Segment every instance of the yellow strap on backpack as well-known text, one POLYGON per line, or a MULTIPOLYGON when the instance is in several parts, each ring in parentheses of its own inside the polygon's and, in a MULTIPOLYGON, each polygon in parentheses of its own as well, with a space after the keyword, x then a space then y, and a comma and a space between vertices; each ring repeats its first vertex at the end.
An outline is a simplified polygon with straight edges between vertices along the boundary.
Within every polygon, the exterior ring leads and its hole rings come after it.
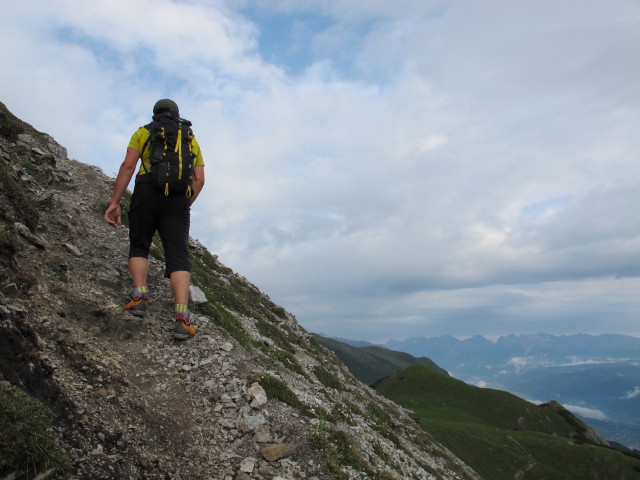
POLYGON ((182 179, 182 144, 181 146, 182 140, 182 124, 179 124, 177 139, 177 140, 174 152, 178 153, 179 166, 178 173, 178 179, 182 179))

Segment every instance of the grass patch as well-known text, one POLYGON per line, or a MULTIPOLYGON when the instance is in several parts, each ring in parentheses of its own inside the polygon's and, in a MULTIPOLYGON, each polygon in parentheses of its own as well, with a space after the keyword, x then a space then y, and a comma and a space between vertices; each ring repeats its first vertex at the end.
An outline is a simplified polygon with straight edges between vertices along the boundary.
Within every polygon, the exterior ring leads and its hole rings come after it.
POLYGON ((373 475, 372 479, 377 480, 398 480, 398 477, 397 477, 390 473, 383 471, 376 471, 373 475))
POLYGON ((218 263, 214 256, 206 252, 190 252, 189 258, 191 266, 192 282, 204 292, 209 302, 221 304, 230 310, 249 317, 257 317, 260 310, 260 301, 261 295, 244 282, 232 275, 232 271, 218 263))
POLYGON ((356 422, 351 411, 346 405, 336 402, 333 407, 330 415, 329 420, 335 423, 343 422, 353 426, 356 425, 356 422))
POLYGON ((298 339, 284 329, 277 326, 263 318, 257 318, 256 323, 256 328, 261 335, 270 339, 276 344, 275 348, 263 348, 263 352, 271 358, 282 363, 285 367, 294 372, 308 378, 307 374, 295 357, 296 349, 294 344, 298 343, 298 339))
POLYGON ((372 480, 398 480, 398 477, 388 472, 381 470, 377 470, 371 465, 365 461, 356 443, 352 437, 342 430, 318 430, 312 436, 310 440, 311 446, 318 450, 330 471, 335 476, 337 480, 347 480, 352 477, 347 470, 349 467, 354 470, 360 472, 365 472, 368 478, 372 480))
POLYGON ((22 166, 26 172, 32 176, 35 176, 37 172, 35 165, 31 162, 30 161, 26 161, 22 163, 22 166))
POLYGON ((404 447, 400 441, 399 437, 395 434, 389 426, 382 424, 374 424, 371 428, 390 441, 400 450, 405 451, 405 453, 410 454, 404 447))
POLYGON ((71 468, 71 461, 57 448, 53 435, 49 432, 52 422, 53 416, 50 410, 39 401, 31 397, 19 389, 6 383, 0 383, 0 474, 16 471, 33 473, 45 471, 54 468, 58 474, 58 478, 65 478, 71 468))
POLYGON ((306 378, 309 378, 307 374, 303 368, 292 353, 279 349, 270 350, 266 353, 270 356, 272 355, 279 361, 287 368, 292 371, 306 378))
POLYGON ((324 407, 320 406, 317 406, 313 408, 312 409, 315 417, 319 419, 321 422, 319 427, 317 428, 324 429, 325 423, 331 421, 331 416, 324 407))
POLYGON ((248 379, 248 385, 256 382, 260 384, 269 398, 273 398, 283 402, 299 411, 308 417, 315 417, 315 415, 288 387, 285 382, 269 374, 264 374, 257 376, 253 376, 248 379))
POLYGON ((191 266, 191 283, 203 291, 208 301, 194 307, 195 311, 206 315, 213 319, 217 325, 223 328, 245 348, 249 349, 253 347, 253 341, 242 325, 240 320, 228 310, 244 313, 242 310, 237 310, 238 304, 233 300, 236 296, 229 285, 219 278, 219 275, 228 275, 232 271, 222 265, 206 250, 202 253, 190 252, 189 258, 191 266))
POLYGON ((379 442, 375 442, 373 445, 373 450, 377 457, 384 462, 387 463, 389 460, 388 454, 387 454, 382 446, 379 442))
POLYGON ((341 382, 338 379, 336 375, 330 372, 330 371, 319 365, 316 365, 313 369, 314 374, 319 381, 326 387, 335 389, 339 391, 344 391, 345 389, 341 382))
POLYGON ((282 349, 292 354, 296 352, 295 346, 293 344, 297 342, 291 339, 290 336, 281 329, 272 323, 262 318, 258 318, 256 322, 256 327, 259 333, 264 336, 271 339, 282 349))
POLYGON ((344 471, 345 467, 351 467, 357 471, 361 471, 369 469, 369 465, 364 461, 355 444, 354 440, 347 434, 339 429, 334 431, 319 431, 313 434, 311 441, 311 445, 319 451, 327 466, 333 475, 339 480, 346 480, 351 477, 344 471))
POLYGON ((241 344, 244 348, 249 349, 253 347, 253 342, 249 335, 244 328, 238 318, 220 306, 210 302, 195 305, 194 311, 204 314, 213 319, 216 324, 227 331, 233 338, 241 344))
POLYGON ((377 424, 385 425, 389 423, 390 418, 386 411, 378 404, 370 401, 367 405, 366 410, 367 416, 371 419, 377 424))
POLYGON ((299 343, 298 339, 286 329, 286 325, 276 326, 268 320, 274 316, 286 318, 284 310, 271 302, 252 285, 242 278, 233 275, 233 271, 218 262, 217 258, 205 249, 192 249, 189 253, 192 283, 203 291, 208 301, 194 307, 195 311, 211 316, 217 324, 226 330, 244 347, 248 349, 259 347, 273 360, 279 361, 289 369, 304 376, 308 376, 295 358, 295 344, 299 343), (280 348, 269 350, 259 343, 252 340, 237 317, 230 311, 246 317, 256 319, 256 328, 260 334, 272 340, 280 348))
POLYGON ((245 280, 234 275, 232 270, 220 264, 209 251, 191 251, 189 256, 192 272, 192 280, 205 294, 209 301, 219 303, 233 311, 252 318, 266 318, 281 310, 275 305, 255 287, 245 280))

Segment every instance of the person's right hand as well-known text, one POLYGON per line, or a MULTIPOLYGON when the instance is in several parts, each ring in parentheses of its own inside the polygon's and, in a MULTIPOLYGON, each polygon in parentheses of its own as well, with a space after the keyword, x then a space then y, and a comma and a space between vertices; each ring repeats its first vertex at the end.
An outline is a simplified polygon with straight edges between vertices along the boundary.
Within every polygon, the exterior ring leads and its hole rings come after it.
POLYGON ((104 216, 104 220, 108 223, 114 226, 118 226, 121 225, 121 209, 119 204, 110 204, 105 212, 104 216))

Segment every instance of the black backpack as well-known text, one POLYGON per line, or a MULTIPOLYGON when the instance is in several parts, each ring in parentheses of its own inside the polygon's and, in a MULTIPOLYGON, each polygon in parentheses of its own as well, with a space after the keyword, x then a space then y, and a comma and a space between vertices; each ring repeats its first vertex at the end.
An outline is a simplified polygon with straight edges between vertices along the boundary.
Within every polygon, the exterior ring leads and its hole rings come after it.
POLYGON ((144 127, 150 131, 149 136, 144 145, 140 154, 141 159, 147 145, 149 149, 150 172, 142 162, 145 172, 145 176, 149 176, 150 182, 162 189, 166 195, 173 193, 185 193, 188 198, 192 195, 192 188, 194 156, 191 150, 191 141, 194 137, 191 128, 191 122, 167 113, 161 113, 153 116, 153 121, 144 127))

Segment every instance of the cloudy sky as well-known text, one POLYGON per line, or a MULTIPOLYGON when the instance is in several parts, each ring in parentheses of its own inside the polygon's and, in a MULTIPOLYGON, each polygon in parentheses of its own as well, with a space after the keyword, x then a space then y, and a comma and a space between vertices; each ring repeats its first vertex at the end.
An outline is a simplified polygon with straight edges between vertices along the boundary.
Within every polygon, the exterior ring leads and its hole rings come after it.
POLYGON ((183 116, 192 120, 207 163, 207 185, 193 210, 192 235, 290 312, 309 331, 378 342, 418 335, 493 336, 512 333, 620 333, 640 336, 640 100, 640 2, 636 0, 246 0, 25 0, 0 3, 0 99, 12 112, 67 147, 70 157, 99 166, 107 175, 116 175, 132 131, 149 121, 152 103, 167 96, 178 102, 183 116))

